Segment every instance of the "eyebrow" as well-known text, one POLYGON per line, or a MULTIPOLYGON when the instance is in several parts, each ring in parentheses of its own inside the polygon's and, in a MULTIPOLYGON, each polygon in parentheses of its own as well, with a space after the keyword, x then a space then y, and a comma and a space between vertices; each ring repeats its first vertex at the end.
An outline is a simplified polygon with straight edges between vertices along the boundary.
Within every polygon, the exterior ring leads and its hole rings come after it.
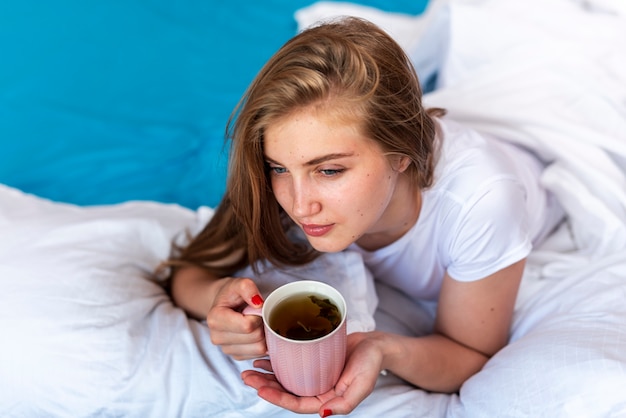
MULTIPOLYGON (((354 155, 354 153, 333 153, 321 156, 308 161, 303 165, 307 166, 311 166, 315 165, 331 160, 342 158, 349 157, 354 155)), ((276 164, 281 165, 278 161, 275 161, 270 158, 266 157, 267 162, 276 164)))

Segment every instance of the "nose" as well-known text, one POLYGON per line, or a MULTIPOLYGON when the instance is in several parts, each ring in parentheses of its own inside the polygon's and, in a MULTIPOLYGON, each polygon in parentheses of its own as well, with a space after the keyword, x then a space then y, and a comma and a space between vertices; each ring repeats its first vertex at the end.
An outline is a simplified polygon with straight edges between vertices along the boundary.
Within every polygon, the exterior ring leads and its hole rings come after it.
POLYGON ((301 179, 303 180, 294 181, 292 191, 292 213, 295 217, 302 218, 308 217, 317 214, 321 209, 321 203, 320 203, 314 186, 306 179, 301 179))

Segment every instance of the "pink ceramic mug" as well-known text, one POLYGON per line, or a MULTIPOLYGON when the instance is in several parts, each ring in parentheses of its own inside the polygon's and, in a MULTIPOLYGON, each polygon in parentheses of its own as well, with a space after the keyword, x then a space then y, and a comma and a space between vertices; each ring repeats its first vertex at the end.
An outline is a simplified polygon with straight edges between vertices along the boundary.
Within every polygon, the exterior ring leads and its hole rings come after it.
POLYGON ((242 313, 247 314, 256 314, 263 318, 267 347, 273 371, 276 377, 285 389, 299 396, 315 396, 325 393, 333 388, 338 380, 345 364, 347 334, 346 327, 347 306, 343 297, 335 288, 321 282, 304 280, 289 283, 276 289, 266 298, 262 309, 247 307, 242 313), (279 303, 290 297, 303 294, 310 294, 329 299, 338 309, 341 315, 340 323, 331 333, 315 339, 307 340, 291 339, 283 336, 272 330, 269 324, 272 312, 279 303))

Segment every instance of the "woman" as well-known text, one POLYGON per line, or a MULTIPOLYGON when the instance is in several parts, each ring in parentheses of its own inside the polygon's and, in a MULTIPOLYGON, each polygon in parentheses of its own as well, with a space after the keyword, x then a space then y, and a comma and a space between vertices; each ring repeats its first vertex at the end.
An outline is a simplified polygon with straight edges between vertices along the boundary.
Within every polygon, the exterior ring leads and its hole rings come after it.
MULTIPOLYGON (((334 390, 314 398, 298 398, 284 391, 271 374, 248 370, 241 376, 262 398, 293 411, 325 415, 349 413, 370 394, 381 371, 386 370, 428 391, 454 392, 507 343, 512 314, 527 254, 557 223, 561 212, 538 182, 542 164, 525 151, 481 135, 446 120, 441 109, 423 109, 418 79, 405 53, 383 30, 361 19, 347 18, 308 29, 292 39, 271 58, 250 86, 228 126, 232 145, 227 192, 210 223, 169 265, 175 267, 170 290, 176 303, 193 316, 207 319, 213 343, 235 359, 264 357, 266 350, 260 318, 240 314, 242 305, 260 306, 263 302, 253 279, 230 277, 245 265, 266 261, 279 265, 298 265, 310 262, 321 253, 350 249, 360 252, 377 280, 384 281, 414 298, 438 301, 433 335, 408 337, 376 331, 350 334, 347 364, 334 390), (304 233, 306 242, 294 238, 293 228, 304 233)), ((257 360, 255 366, 271 370, 267 360, 257 360)))

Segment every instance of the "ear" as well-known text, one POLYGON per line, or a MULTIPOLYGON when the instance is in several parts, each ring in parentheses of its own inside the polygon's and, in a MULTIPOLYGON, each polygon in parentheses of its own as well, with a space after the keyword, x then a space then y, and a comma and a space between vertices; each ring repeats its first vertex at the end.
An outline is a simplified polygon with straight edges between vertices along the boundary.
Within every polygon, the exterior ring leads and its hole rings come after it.
POLYGON ((391 162, 394 169, 395 170, 399 173, 403 172, 410 166, 411 162, 410 158, 408 156, 402 155, 398 155, 393 157, 391 162))

